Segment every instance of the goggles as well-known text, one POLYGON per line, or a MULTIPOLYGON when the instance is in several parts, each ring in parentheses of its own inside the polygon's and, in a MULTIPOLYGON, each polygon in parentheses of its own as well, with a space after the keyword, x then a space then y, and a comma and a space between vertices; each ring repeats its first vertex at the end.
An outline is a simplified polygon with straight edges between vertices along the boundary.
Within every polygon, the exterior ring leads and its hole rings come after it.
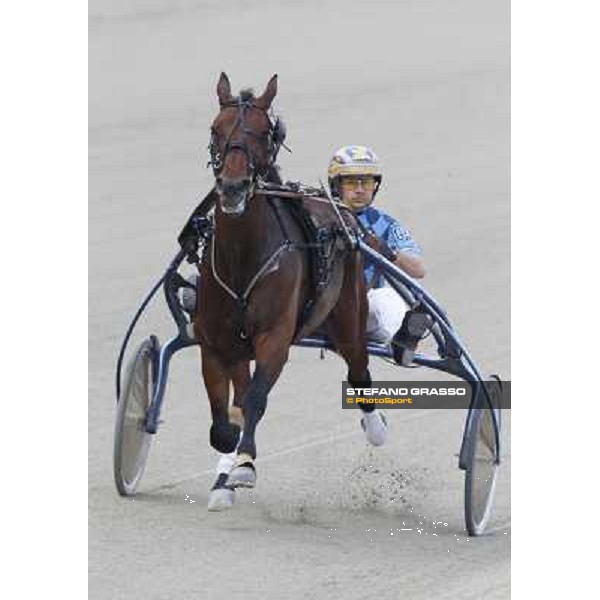
POLYGON ((374 191, 376 184, 375 178, 371 176, 363 177, 358 177, 346 176, 341 178, 341 186, 348 189, 357 190, 361 188, 367 191, 374 191))

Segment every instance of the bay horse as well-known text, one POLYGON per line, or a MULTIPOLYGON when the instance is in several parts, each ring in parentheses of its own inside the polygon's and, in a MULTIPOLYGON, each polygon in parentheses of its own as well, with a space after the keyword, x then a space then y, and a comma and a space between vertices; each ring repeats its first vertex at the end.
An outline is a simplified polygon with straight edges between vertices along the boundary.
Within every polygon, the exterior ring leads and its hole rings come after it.
POLYGON ((355 249, 345 248, 334 257, 329 283, 315 301, 307 321, 302 322, 304 308, 312 295, 305 235, 286 205, 287 199, 262 195, 257 187, 258 180, 278 181, 278 173, 275 161, 281 142, 278 122, 271 118, 269 110, 277 92, 277 74, 271 78, 262 95, 257 97, 249 90, 243 90, 238 97, 232 96, 228 76, 222 72, 217 87, 220 110, 211 127, 210 153, 217 195, 214 230, 202 259, 194 331, 200 343, 202 373, 211 409, 210 444, 221 454, 238 452, 233 467, 214 487, 254 487, 256 480, 256 427, 266 410, 268 394, 282 372, 292 343, 320 326, 348 365, 347 381, 367 388, 370 384, 365 332, 368 307, 360 253, 355 249), (230 383, 233 387, 233 401, 230 407, 230 383), (250 360, 255 360, 254 373, 250 372, 250 360))

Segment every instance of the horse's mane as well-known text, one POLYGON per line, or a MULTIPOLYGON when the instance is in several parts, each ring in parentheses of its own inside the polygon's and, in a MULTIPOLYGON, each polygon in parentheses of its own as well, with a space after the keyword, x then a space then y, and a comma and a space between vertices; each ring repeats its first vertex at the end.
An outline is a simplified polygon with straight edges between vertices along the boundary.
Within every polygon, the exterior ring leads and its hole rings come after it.
POLYGON ((240 91, 238 96, 233 99, 236 102, 248 102, 256 99, 256 97, 253 88, 244 88, 240 90, 240 91))

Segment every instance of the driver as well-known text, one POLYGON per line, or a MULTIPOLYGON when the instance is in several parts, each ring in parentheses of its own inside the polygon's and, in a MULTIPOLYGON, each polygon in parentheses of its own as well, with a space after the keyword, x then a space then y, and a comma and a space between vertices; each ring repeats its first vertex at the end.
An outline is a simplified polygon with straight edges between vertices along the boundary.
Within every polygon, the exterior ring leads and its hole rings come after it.
MULTIPOLYGON (((356 145, 350 145, 337 149, 329 164, 328 177, 331 194, 352 210, 364 229, 375 236, 395 265, 412 277, 418 279, 423 278, 425 274, 421 249, 411 235, 397 220, 374 206, 373 202, 381 184, 382 176, 379 160, 376 154, 368 147, 356 145)), ((409 308, 400 295, 388 285, 373 263, 365 259, 364 275, 367 286, 369 309, 367 325, 367 338, 383 344, 389 344, 397 333, 401 335, 400 328, 409 308)), ((417 334, 412 340, 413 352, 416 347, 417 334)), ((401 336, 406 345, 406 335, 401 336)))

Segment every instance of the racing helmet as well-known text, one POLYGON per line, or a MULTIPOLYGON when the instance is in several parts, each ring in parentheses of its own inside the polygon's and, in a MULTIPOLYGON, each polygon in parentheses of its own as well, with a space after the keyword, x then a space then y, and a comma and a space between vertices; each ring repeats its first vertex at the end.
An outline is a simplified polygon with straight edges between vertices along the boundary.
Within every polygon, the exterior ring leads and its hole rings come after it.
POLYGON ((340 148, 335 152, 329 164, 328 171, 328 180, 330 189, 333 196, 340 197, 340 186, 339 188, 340 177, 347 176, 373 176, 376 182, 376 186, 372 196, 374 198, 380 186, 382 180, 382 176, 379 159, 375 153, 369 148, 365 146, 355 145, 349 145, 340 148))

